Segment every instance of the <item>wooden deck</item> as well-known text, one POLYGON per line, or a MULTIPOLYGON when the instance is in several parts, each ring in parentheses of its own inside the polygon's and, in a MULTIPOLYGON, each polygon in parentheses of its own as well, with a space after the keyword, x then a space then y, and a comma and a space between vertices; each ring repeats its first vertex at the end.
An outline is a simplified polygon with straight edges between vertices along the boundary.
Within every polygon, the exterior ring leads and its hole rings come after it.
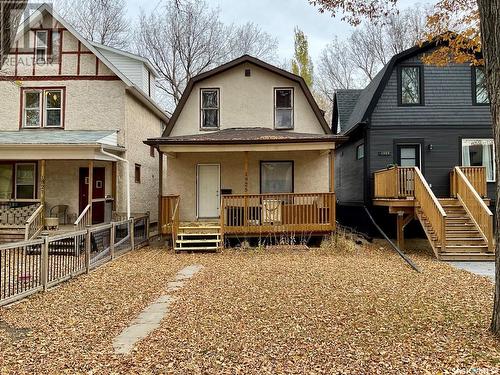
POLYGON ((373 204, 377 206, 387 206, 390 214, 397 214, 397 236, 399 247, 404 248, 404 227, 414 219, 419 220, 438 259, 447 260, 491 260, 494 256, 493 229, 493 215, 488 207, 490 201, 486 196, 486 172, 484 167, 455 167, 450 173, 450 197, 437 199, 419 169, 415 167, 394 167, 374 172, 375 181, 373 204))
POLYGON ((286 235, 291 237, 307 235, 307 236, 322 235, 331 233, 336 229, 335 212, 335 193, 283 193, 281 194, 257 194, 223 195, 221 201, 220 220, 216 223, 197 222, 193 223, 181 222, 179 215, 180 197, 176 195, 162 197, 162 220, 161 226, 163 235, 171 236, 175 249, 180 251, 190 247, 189 251, 195 248, 213 250, 217 246, 221 248, 224 246, 224 238, 237 237, 258 237, 272 235, 286 235))

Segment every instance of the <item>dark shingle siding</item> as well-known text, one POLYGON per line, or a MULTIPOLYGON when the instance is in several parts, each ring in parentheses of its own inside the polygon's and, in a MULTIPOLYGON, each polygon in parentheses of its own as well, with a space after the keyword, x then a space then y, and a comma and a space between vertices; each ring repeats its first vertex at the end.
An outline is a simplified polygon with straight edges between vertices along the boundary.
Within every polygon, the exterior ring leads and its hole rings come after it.
MULTIPOLYGON (((342 131, 347 127, 349 119, 362 91, 362 90, 347 89, 345 90, 337 90, 335 94, 337 103, 338 112, 338 116, 340 124, 340 131, 342 131)), ((332 129, 336 129, 337 124, 332 124, 332 129)))

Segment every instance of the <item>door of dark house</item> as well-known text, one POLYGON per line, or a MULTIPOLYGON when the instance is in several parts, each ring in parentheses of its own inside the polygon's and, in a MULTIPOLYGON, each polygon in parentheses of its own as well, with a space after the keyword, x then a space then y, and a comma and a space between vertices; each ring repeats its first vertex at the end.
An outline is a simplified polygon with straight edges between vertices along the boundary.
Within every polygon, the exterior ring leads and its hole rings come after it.
POLYGON ((421 169, 421 163, 420 144, 397 144, 397 162, 398 166, 405 167, 417 167, 421 169))
MULTIPOLYGON (((93 200, 101 199, 102 201, 92 203, 92 224, 104 223, 104 209, 105 205, 104 201, 105 195, 105 168, 101 167, 97 167, 93 169, 93 188, 92 190, 93 200)), ((84 210, 88 203, 88 194, 89 172, 89 168, 80 168, 79 175, 79 214, 84 210)))

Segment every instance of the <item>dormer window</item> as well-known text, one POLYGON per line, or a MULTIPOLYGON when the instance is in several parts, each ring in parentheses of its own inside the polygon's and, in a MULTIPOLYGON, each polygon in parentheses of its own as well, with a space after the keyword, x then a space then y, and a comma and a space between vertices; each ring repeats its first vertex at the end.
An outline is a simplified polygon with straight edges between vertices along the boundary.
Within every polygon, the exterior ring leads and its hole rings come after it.
POLYGON ((39 64, 44 64, 47 62, 48 42, 48 31, 46 30, 38 30, 37 32, 36 30, 35 43, 35 47, 36 63, 39 64))
POLYGON ((423 105, 423 89, 422 68, 419 66, 402 66, 399 71, 399 105, 404 105, 408 106, 417 105, 423 105))
POLYGON ((219 102, 219 89, 201 89, 201 129, 208 130, 213 130, 219 128, 220 113, 219 102))
POLYGON ((63 127, 63 89, 38 89, 35 88, 23 90, 23 109, 22 128, 59 128, 63 127))
POLYGON ((294 124, 293 123, 293 88, 276 88, 274 97, 275 102, 274 109, 274 119, 275 129, 293 129, 294 124))

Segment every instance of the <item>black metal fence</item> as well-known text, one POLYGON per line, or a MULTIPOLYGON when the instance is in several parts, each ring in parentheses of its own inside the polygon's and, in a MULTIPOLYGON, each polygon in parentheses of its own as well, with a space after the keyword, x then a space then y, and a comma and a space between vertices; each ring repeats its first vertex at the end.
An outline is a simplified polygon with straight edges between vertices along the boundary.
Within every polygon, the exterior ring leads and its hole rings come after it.
POLYGON ((48 288, 92 269, 115 258, 116 256, 148 244, 149 236, 149 216, 144 216, 127 220, 54 236, 0 246, 0 306, 8 304, 37 292, 48 288))

